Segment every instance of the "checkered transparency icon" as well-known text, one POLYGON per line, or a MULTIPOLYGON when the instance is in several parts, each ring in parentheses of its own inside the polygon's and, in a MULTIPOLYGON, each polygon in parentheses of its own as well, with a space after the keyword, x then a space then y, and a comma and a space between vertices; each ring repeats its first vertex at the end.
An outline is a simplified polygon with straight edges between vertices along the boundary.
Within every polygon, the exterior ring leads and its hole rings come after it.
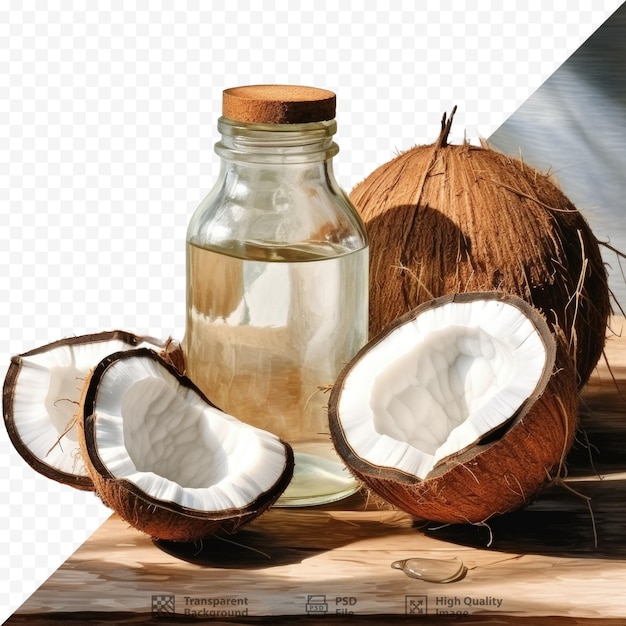
POLYGON ((151 602, 152 615, 156 617, 165 617, 175 615, 176 610, 175 605, 175 596, 170 594, 160 594, 156 595, 152 595, 152 604, 151 602))

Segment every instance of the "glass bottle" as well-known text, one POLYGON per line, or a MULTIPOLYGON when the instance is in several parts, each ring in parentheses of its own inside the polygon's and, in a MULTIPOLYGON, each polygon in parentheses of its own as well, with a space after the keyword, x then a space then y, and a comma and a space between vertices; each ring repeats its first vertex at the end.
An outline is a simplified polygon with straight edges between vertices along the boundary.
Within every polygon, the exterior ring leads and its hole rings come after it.
POLYGON ((292 445, 295 455, 295 476, 277 505, 302 506, 333 502, 354 493, 359 485, 337 457, 330 438, 327 416, 328 389, 343 366, 367 340, 368 290, 368 245, 364 224, 333 176, 332 159, 339 149, 332 139, 335 132, 335 94, 323 89, 277 85, 258 85, 224 90, 222 115, 217 122, 222 138, 214 147, 222 162, 217 180, 190 220, 187 235, 187 312, 184 345, 188 375, 219 408, 246 422, 274 433, 292 445))

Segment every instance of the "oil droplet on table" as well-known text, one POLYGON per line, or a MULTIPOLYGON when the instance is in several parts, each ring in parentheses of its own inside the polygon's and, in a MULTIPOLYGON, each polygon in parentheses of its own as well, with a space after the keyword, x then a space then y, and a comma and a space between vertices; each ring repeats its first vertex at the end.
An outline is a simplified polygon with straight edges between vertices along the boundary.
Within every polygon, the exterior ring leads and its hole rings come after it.
POLYGON ((467 568, 460 559, 456 558, 452 559, 432 559, 416 557, 393 562, 391 567, 402 571, 409 577, 433 583, 450 583, 460 580, 466 576, 467 568))

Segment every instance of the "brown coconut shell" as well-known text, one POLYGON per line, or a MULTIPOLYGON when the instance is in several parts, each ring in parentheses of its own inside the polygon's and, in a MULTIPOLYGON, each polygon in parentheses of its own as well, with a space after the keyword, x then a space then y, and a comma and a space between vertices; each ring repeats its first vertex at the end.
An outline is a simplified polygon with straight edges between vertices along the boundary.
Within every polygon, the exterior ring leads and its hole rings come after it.
POLYGON ((399 316, 428 300, 445 294, 495 290, 518 295, 543 312, 551 324, 564 330, 570 352, 576 360, 579 388, 585 384, 602 353, 608 319, 611 309, 607 275, 598 244, 586 220, 550 177, 539 172, 521 161, 484 146, 448 144, 448 138, 454 111, 448 120, 444 114, 440 136, 434 144, 416 146, 377 168, 351 191, 350 198, 365 222, 370 241, 370 336, 374 336, 399 316))
POLYGON ((81 451, 98 495, 106 506, 110 508, 133 527, 155 539, 186 542, 195 541, 222 531, 231 534, 241 526, 256 518, 274 503, 290 482, 293 474, 294 458, 291 446, 282 442, 286 452, 284 472, 271 490, 261 494, 258 499, 241 508, 212 511, 191 510, 174 502, 160 500, 150 496, 129 480, 116 478, 100 457, 96 443, 95 431, 97 418, 96 399, 99 382, 109 366, 117 360, 139 355, 153 359, 174 376, 180 385, 194 389, 209 405, 214 406, 188 378, 181 374, 175 365, 152 350, 141 348, 135 351, 127 351, 115 353, 105 358, 95 367, 85 385, 81 402, 82 414, 78 428, 81 451))
POLYGON ((368 475, 352 469, 353 473, 384 500, 419 519, 437 521, 443 523, 481 523, 492 517, 524 507, 558 476, 564 456, 571 446, 576 430, 576 387, 572 388, 573 376, 568 377, 564 369, 555 374, 547 388, 528 413, 501 439, 469 461, 458 463, 443 473, 412 484, 402 483, 379 476, 368 475))
POLYGON ((337 451, 353 474, 382 499, 419 519, 448 523, 480 523, 492 517, 521 508, 529 503, 550 483, 560 477, 565 458, 573 443, 578 423, 578 397, 575 368, 563 337, 552 333, 541 316, 529 308, 525 310, 539 330, 546 346, 548 356, 546 367, 534 392, 504 426, 456 456, 440 462, 424 480, 389 468, 373 466, 356 455, 345 438, 338 409, 338 401, 346 378, 351 368, 371 345, 381 341, 397 327, 437 303, 471 298, 474 294, 452 294, 425 303, 397 319, 360 351, 341 373, 333 387, 329 401, 329 419, 331 434, 337 451))

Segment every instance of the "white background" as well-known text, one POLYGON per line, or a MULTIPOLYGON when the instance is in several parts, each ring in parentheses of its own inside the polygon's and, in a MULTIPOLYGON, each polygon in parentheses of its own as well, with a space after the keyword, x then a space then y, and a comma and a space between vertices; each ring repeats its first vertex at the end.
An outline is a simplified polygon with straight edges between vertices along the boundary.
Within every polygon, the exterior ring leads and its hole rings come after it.
MULTIPOLYGON (((347 191, 379 165, 411 146, 436 140, 442 114, 458 104, 451 140, 487 138, 621 4, 614 1, 587 2, 568 0, 515 2, 391 1, 383 9, 364 9, 377 3, 351 2, 348 9, 336 9, 337 2, 144 2, 135 10, 129 2, 96 3, 43 2, 8 0, 0 10, 0 290, 0 373, 3 379, 11 356, 66 336, 116 328, 163 337, 183 337, 185 292, 184 243, 187 220, 214 180, 217 159, 213 151, 223 89, 234 85, 269 82, 309 84, 337 92, 340 154, 334 159, 338 180, 347 191)), ((58 485, 31 470, 12 447, 4 429, 0 428, 0 615, 2 622, 110 515, 94 495, 58 485)))

